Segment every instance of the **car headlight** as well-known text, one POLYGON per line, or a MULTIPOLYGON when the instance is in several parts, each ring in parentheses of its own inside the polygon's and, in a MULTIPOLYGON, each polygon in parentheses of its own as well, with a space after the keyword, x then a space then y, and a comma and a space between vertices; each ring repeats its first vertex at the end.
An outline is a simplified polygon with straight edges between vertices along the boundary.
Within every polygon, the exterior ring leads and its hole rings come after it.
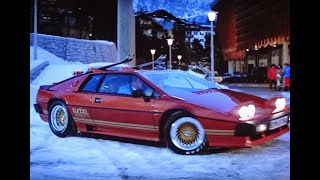
POLYGON ((255 106, 251 104, 247 106, 243 106, 239 109, 239 113, 238 111, 240 118, 240 120, 246 120, 254 116, 255 114, 255 106))
POLYGON ((278 111, 279 111, 285 108, 286 104, 286 99, 284 98, 278 98, 277 100, 276 98, 275 104, 277 112, 278 111))

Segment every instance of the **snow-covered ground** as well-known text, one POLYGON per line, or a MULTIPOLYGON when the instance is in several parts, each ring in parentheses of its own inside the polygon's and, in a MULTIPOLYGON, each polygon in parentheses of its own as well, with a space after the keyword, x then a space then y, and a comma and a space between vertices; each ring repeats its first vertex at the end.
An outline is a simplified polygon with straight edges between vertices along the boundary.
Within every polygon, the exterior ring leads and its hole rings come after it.
MULTIPOLYGON (((223 179, 232 179, 267 180, 271 179, 282 180, 286 180, 290 179, 290 133, 287 133, 275 139, 261 145, 252 148, 234 149, 225 150, 218 152, 209 152, 203 155, 185 156, 176 154, 166 148, 148 145, 142 143, 138 144, 120 142, 111 140, 106 138, 100 139, 88 137, 76 137, 60 138, 56 136, 51 132, 48 124, 40 119, 39 115, 35 112, 33 107, 38 87, 44 84, 49 84, 60 81, 71 76, 73 71, 81 70, 85 70, 90 66, 79 62, 73 63, 67 62, 43 50, 38 49, 40 58, 51 63, 30 85, 30 179, 113 179, 214 179, 218 180, 223 179)), ((31 56, 30 57, 30 67, 34 63, 31 56)), ((267 94, 263 97, 269 97, 273 94, 267 94)), ((30 54, 33 55, 32 48, 30 48, 30 54)))

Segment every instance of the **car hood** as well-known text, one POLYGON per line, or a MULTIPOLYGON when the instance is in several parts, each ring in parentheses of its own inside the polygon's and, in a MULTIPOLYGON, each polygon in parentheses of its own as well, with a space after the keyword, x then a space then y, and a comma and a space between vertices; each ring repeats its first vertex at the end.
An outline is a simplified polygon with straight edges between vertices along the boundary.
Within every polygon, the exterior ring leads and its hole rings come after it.
POLYGON ((207 89, 209 90, 204 90, 192 92, 183 92, 175 93, 173 92, 172 96, 179 99, 186 101, 193 104, 214 110, 225 113, 229 113, 230 112, 236 108, 247 103, 249 103, 253 104, 258 108, 265 108, 265 102, 268 100, 253 95, 247 94, 240 92, 234 91, 227 89, 207 89))

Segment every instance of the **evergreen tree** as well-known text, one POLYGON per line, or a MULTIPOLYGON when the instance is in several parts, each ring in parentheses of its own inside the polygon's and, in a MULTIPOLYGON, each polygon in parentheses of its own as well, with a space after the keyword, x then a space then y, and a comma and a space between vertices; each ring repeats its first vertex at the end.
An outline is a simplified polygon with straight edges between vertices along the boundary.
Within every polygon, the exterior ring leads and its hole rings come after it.
POLYGON ((181 63, 182 62, 186 62, 184 63, 189 64, 190 55, 188 47, 186 43, 186 36, 185 32, 186 32, 185 26, 180 23, 182 22, 176 21, 173 28, 172 33, 174 37, 173 37, 174 39, 173 46, 172 46, 174 50, 172 54, 173 55, 173 59, 177 59, 177 55, 182 55, 181 63))
POLYGON ((203 56, 203 47, 200 43, 199 39, 197 39, 195 38, 191 44, 192 44, 191 55, 191 60, 196 62, 196 63, 200 61, 201 61, 201 60, 203 56))

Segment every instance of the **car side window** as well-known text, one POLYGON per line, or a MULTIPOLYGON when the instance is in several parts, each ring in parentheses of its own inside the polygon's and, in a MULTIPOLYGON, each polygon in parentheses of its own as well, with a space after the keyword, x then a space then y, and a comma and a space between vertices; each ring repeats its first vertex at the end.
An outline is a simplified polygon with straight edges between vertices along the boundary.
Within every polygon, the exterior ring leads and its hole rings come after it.
POLYGON ((104 74, 96 74, 91 76, 90 76, 86 82, 86 84, 82 87, 81 91, 88 92, 96 92, 97 87, 103 75, 104 74))
MULTIPOLYGON (((102 82, 98 88, 98 92, 108 94, 114 94, 121 95, 132 96, 134 90, 141 90, 143 91, 145 95, 150 97, 155 95, 155 93, 155 91, 147 84, 137 76, 136 75, 124 74, 112 74, 110 75, 106 75, 102 82)), ((156 95, 160 96, 159 92, 156 95)))
POLYGON ((142 90, 145 95, 146 96, 150 97, 156 95, 158 98, 159 94, 158 93, 156 94, 154 90, 151 87, 138 77, 134 75, 131 78, 131 83, 130 81, 131 89, 134 90, 142 90))
POLYGON ((130 75, 122 74, 118 74, 120 75, 107 75, 103 81, 98 89, 98 92, 102 93, 111 94, 127 95, 131 95, 132 93, 130 86, 130 75))

